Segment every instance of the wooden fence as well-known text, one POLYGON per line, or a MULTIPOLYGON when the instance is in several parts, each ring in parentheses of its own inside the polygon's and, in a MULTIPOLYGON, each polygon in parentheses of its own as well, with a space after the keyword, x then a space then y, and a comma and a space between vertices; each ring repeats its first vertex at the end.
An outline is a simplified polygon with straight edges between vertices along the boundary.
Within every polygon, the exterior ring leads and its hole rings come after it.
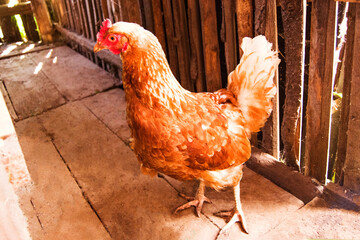
POLYGON ((279 87, 277 97, 274 101, 274 110, 272 116, 260 134, 252 139, 254 144, 294 168, 324 183, 329 179, 338 182, 355 191, 360 192, 360 141, 356 141, 360 133, 360 100, 358 96, 360 76, 359 56, 360 52, 360 0, 347 1, 323 0, 302 1, 296 0, 63 0, 48 0, 54 14, 55 28, 81 53, 102 67, 120 77, 121 63, 118 57, 106 52, 101 52, 95 56, 92 50, 101 23, 106 17, 114 21, 127 21, 139 23, 157 36, 164 49, 174 74, 184 87, 192 91, 213 91, 226 86, 227 75, 236 67, 241 55, 239 46, 243 37, 264 34, 272 43, 282 60, 275 79, 279 87), (342 34, 346 32, 346 43, 342 34))
POLYGON ((45 1, 41 0, 18 0, 10 2, 10 0, 0 0, 0 26, 3 36, 2 41, 9 43, 26 40, 27 41, 37 42, 41 39, 38 30, 41 34, 42 41, 47 43, 53 41, 52 34, 53 36, 52 26, 47 8, 45 1), (25 32, 23 37, 21 36, 18 24, 14 17, 16 15, 20 15, 22 23, 25 32), (34 17, 34 16, 36 16, 37 24, 34 17))

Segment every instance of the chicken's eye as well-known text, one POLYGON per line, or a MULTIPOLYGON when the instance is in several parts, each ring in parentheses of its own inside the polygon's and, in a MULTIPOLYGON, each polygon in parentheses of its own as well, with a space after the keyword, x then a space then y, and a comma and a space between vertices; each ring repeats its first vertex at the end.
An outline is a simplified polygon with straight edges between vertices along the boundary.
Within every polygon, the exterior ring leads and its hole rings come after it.
POLYGON ((117 36, 111 35, 108 37, 108 40, 111 42, 115 42, 117 38, 115 37, 117 36))

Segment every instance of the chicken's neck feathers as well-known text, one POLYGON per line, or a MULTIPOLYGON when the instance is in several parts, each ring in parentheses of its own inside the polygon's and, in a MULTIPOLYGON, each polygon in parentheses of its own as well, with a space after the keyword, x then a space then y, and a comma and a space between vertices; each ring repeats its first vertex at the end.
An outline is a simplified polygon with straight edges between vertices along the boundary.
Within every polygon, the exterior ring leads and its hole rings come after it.
POLYGON ((182 102, 186 101, 185 95, 191 94, 181 86, 172 73, 164 53, 161 48, 156 47, 151 50, 138 50, 131 55, 123 56, 123 79, 125 90, 125 92, 134 92, 138 98, 144 105, 148 105, 148 107, 153 108, 155 104, 160 104, 165 107, 170 108, 176 108, 181 109, 182 102))

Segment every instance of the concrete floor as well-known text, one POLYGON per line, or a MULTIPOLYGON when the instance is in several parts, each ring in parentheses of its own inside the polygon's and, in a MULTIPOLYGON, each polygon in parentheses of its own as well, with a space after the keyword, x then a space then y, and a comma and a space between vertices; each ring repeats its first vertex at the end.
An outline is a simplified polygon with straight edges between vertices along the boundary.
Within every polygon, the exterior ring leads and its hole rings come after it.
MULTIPOLYGON (((196 182, 179 182, 173 179, 152 178, 141 174, 138 163, 134 154, 127 145, 130 133, 125 120, 125 104, 124 93, 118 86, 118 81, 93 63, 65 46, 62 46, 0 60, 0 78, 11 101, 9 108, 14 108, 15 127, 33 183, 28 190, 19 192, 21 207, 28 220, 30 233, 34 240, 57 239, 95 239, 214 239, 225 221, 213 215, 216 211, 232 209, 234 202, 231 189, 219 192, 207 188, 206 195, 214 202, 204 206, 202 215, 197 219, 192 208, 173 215, 174 209, 186 201, 177 195, 181 192, 193 196, 197 186, 196 182)), ((250 234, 244 234, 238 226, 234 226, 219 239, 360 239, 360 213, 353 211, 328 207, 328 203, 321 198, 316 198, 306 205, 301 201, 263 177, 246 168, 241 187, 241 198, 250 234)))

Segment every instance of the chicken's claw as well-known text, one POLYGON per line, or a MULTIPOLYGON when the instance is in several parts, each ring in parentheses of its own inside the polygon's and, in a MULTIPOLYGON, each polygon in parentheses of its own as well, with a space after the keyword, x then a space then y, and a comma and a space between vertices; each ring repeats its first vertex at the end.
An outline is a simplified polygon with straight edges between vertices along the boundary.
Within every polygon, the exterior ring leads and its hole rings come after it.
POLYGON ((179 193, 179 195, 189 201, 189 202, 183 205, 182 205, 175 210, 174 213, 176 213, 180 211, 188 208, 192 206, 194 206, 196 209, 196 213, 199 218, 204 201, 205 202, 211 203, 211 202, 208 198, 204 196, 205 186, 204 182, 202 181, 200 181, 199 187, 195 196, 196 197, 189 197, 181 193, 179 193))
POLYGON ((188 203, 184 204, 177 208, 174 212, 175 214, 182 210, 189 208, 193 205, 196 209, 196 213, 199 218, 202 208, 204 202, 211 203, 211 200, 206 197, 203 195, 197 195, 194 197, 190 197, 185 195, 181 193, 179 193, 179 195, 189 201, 188 203))
POLYGON ((245 219, 244 214, 242 210, 238 210, 235 208, 234 210, 230 211, 221 211, 217 213, 214 213, 214 215, 219 217, 226 218, 232 217, 230 219, 227 223, 221 230, 218 235, 219 236, 225 231, 231 227, 234 223, 239 222, 240 222, 240 224, 245 233, 248 233, 248 231, 245 219))

